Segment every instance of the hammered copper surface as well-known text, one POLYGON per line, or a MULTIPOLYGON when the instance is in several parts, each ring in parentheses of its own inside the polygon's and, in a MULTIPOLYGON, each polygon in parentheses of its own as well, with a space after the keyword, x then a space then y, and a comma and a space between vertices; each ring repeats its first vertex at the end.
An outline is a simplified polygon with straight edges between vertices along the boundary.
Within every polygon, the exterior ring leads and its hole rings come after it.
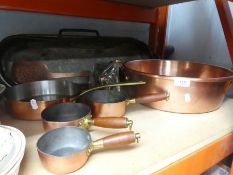
POLYGON ((124 69, 128 80, 133 81, 144 81, 147 83, 139 87, 129 87, 129 92, 134 96, 139 96, 150 93, 168 92, 169 96, 170 97, 166 100, 155 102, 145 104, 151 107, 157 109, 165 111, 181 113, 200 113, 212 111, 218 109, 221 105, 224 99, 225 95, 231 84, 233 78, 233 74, 230 70, 216 66, 206 64, 194 63, 188 61, 166 60, 152 60, 137 60, 128 62, 124 64, 124 69))

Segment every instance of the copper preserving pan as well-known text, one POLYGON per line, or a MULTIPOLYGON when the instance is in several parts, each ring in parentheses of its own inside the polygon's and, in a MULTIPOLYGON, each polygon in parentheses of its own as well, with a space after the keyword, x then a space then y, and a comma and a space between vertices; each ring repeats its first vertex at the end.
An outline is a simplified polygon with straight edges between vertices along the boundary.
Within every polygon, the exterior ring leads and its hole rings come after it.
POLYGON ((16 85, 12 87, 6 89, 4 95, 7 100, 6 104, 9 112, 12 116, 19 119, 32 120, 41 120, 41 112, 47 107, 51 105, 60 103, 65 102, 69 102, 74 101, 80 97, 80 96, 93 90, 111 86, 126 86, 131 85, 144 84, 144 82, 117 83, 115 84, 103 86, 96 87, 82 92, 82 86, 68 81, 62 80, 45 80, 41 81, 38 81, 27 83, 16 85))
POLYGON ((129 87, 129 91, 132 95, 137 96, 141 96, 150 93, 162 93, 167 92, 169 95, 169 99, 156 102, 147 103, 146 105, 150 106, 150 107, 165 111, 181 113, 202 113, 216 110, 220 107, 222 103, 227 91, 231 85, 233 77, 233 73, 229 70, 221 67, 205 64, 195 63, 187 61, 167 60, 157 60, 150 59, 146 60, 137 60, 126 62, 124 65, 124 69, 126 76, 127 80, 134 81, 140 80, 146 82, 146 84, 139 87, 129 87))
POLYGON ((108 90, 97 90, 87 94, 86 96, 88 103, 91 107, 92 115, 95 117, 113 116, 117 116, 119 117, 124 115, 126 111, 126 107, 128 104, 135 103, 147 103, 161 100, 166 99, 168 95, 166 92, 162 93, 152 94, 147 94, 136 98, 130 99, 129 99, 127 95, 124 91, 108 90))
POLYGON ((131 129, 133 122, 124 117, 106 117, 96 118, 92 119, 91 110, 87 105, 80 103, 60 103, 62 104, 58 104, 52 105, 43 110, 41 114, 43 125, 45 131, 65 126, 79 126, 83 128, 89 128, 89 125, 93 125, 106 128, 125 128, 129 127, 131 129))
POLYGON ((95 141, 92 141, 91 136, 86 130, 78 127, 72 126, 67 126, 65 127, 59 128, 49 131, 40 137, 37 143, 37 148, 40 159, 45 168, 54 173, 59 174, 64 174, 73 172, 81 168, 85 164, 88 159, 89 155, 95 150, 99 149, 112 148, 121 146, 133 143, 141 137, 138 133, 136 134, 132 131, 124 132, 111 135, 95 141))

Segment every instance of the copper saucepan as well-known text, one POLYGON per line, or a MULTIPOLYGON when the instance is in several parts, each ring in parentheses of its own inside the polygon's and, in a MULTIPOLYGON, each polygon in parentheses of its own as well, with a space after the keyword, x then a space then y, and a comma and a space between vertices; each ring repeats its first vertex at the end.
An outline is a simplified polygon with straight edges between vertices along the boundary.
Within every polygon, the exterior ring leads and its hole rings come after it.
POLYGON ((93 117, 117 116, 119 117, 124 115, 126 110, 126 106, 129 104, 134 103, 147 103, 162 100, 164 100, 168 98, 168 94, 166 92, 162 93, 154 94, 148 94, 138 97, 131 99, 129 99, 127 95, 124 91, 108 90, 96 90, 86 95, 87 102, 91 107, 91 109, 93 117))
POLYGON ((119 83, 96 87, 82 92, 83 89, 81 85, 73 83, 68 81, 62 80, 46 80, 42 81, 38 81, 27 83, 16 85, 5 90, 4 95, 7 100, 6 102, 9 113, 14 117, 19 119, 30 120, 41 120, 41 112, 47 107, 51 105, 60 103, 65 102, 69 102, 74 101, 84 94, 94 90, 103 88, 107 87, 118 86, 122 86, 137 85, 144 84, 144 82, 139 82, 119 83))
POLYGON ((145 104, 151 107, 165 111, 181 113, 201 113, 213 111, 219 108, 221 105, 228 89, 229 89, 233 79, 233 72, 227 69, 221 67, 205 64, 195 63, 187 61, 169 60, 156 60, 150 59, 146 60, 137 60, 126 62, 123 67, 128 81, 136 81, 138 80, 147 82, 146 84, 139 87, 129 87, 129 92, 131 96, 139 96, 151 93, 169 92, 169 96, 168 100, 164 100, 156 102, 152 102, 145 104))
POLYGON ((125 117, 106 117, 96 118, 92 119, 91 110, 87 105, 80 103, 62 103, 60 104, 56 104, 48 107, 44 110, 43 110, 41 114, 44 130, 46 131, 57 128, 65 126, 79 126, 83 128, 89 128, 89 125, 93 125, 106 128, 125 128, 129 127, 131 129, 133 122, 125 117))
POLYGON ((85 129, 73 126, 67 126, 65 127, 59 128, 49 131, 40 137, 37 143, 37 148, 40 159, 45 168, 54 173, 59 174, 64 174, 73 172, 81 168, 85 164, 88 159, 89 155, 95 150, 99 149, 112 148, 121 146, 133 143, 141 137, 137 132, 136 134, 132 131, 124 132, 111 135, 95 141, 92 141, 91 136, 85 129))

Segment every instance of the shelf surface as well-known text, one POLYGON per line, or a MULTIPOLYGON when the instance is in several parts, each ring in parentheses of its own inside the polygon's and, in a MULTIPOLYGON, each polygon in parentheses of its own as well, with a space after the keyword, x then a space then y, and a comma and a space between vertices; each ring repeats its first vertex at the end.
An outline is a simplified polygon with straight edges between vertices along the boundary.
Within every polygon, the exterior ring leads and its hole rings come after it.
MULTIPOLYGON (((149 174, 156 172, 169 165, 192 153, 206 145, 232 132, 233 130, 233 112, 232 108, 233 104, 233 99, 226 98, 222 106, 217 110, 213 112, 201 114, 179 114, 160 111, 146 107, 142 105, 132 105, 128 106, 127 112, 126 116, 134 121, 133 130, 141 134, 141 139, 140 143, 124 148, 97 152, 92 154, 85 166, 73 174, 87 175, 90 174, 114 174, 118 175, 145 174, 149 174)), ((28 121, 18 120, 2 115, 0 119, 3 124, 13 126, 19 129, 25 134, 27 141, 26 151, 20 170, 20 175, 31 175, 32 173, 35 175, 48 175, 50 174, 42 165, 37 154, 36 145, 37 140, 43 133, 42 125, 40 121, 28 121)), ((117 132, 127 130, 125 129, 121 130, 103 129, 95 127, 91 127, 90 132, 94 140, 101 137, 117 132)))

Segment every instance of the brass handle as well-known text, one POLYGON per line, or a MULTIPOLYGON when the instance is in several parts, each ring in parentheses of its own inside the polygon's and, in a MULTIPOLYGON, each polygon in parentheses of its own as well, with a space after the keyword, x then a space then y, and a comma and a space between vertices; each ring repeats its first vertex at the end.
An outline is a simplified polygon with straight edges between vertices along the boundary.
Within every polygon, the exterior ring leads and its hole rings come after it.
POLYGON ((89 92, 100 89, 110 87, 124 86, 128 86, 141 85, 146 84, 146 82, 140 81, 136 82, 132 82, 118 83, 111 84, 95 87, 84 91, 78 95, 76 95, 72 97, 68 98, 71 100, 69 101, 74 101, 80 97, 81 96, 89 92))
POLYGON ((123 117, 96 117, 98 118, 94 118, 92 124, 93 122, 93 125, 105 128, 128 128, 128 126, 130 130, 131 130, 133 123, 133 121, 128 119, 129 118, 123 117))

